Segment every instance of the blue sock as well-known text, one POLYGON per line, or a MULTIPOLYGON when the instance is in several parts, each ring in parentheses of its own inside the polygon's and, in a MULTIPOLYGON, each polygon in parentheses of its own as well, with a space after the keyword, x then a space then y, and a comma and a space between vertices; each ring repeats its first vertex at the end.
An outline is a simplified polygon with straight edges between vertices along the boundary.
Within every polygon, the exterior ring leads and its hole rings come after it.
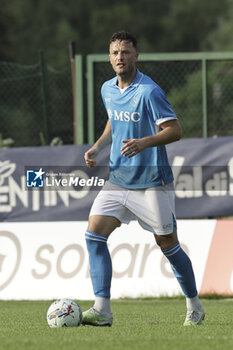
POLYGON ((87 230, 85 234, 86 241, 87 247, 89 253, 90 273, 91 278, 94 292, 95 296, 107 298, 110 298, 110 292, 112 273, 112 264, 111 259, 107 245, 107 237, 104 236, 89 230, 87 230))
POLYGON ((163 254, 167 257, 171 265, 173 271, 187 299, 188 298, 192 298, 196 296, 197 294, 195 279, 191 262, 189 258, 182 248, 181 247, 179 243, 177 243, 172 247, 168 249, 164 250, 162 250, 163 254))

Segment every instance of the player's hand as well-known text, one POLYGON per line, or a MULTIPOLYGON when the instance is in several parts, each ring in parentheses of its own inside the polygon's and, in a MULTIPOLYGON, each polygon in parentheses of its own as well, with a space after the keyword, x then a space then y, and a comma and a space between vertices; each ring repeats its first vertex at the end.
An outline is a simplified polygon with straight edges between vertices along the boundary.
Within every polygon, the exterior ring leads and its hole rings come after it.
POLYGON ((125 144, 121 149, 121 154, 125 157, 126 157, 130 158, 134 156, 140 152, 145 149, 145 145, 142 139, 127 139, 129 140, 125 140, 121 141, 125 144))
POLYGON ((84 157, 86 164, 89 168, 91 168, 95 166, 96 164, 96 162, 94 158, 95 158, 98 153, 98 148, 92 148, 94 147, 90 148, 86 153, 85 151, 84 157))

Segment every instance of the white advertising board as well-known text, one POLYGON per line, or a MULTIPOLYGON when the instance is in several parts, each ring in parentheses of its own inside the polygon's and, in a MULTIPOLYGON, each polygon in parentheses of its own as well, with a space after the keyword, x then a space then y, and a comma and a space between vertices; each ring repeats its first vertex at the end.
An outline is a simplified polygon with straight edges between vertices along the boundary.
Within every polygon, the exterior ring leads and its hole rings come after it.
MULTIPOLYGON (((0 299, 51 299, 66 297, 83 300, 93 299, 93 292, 89 272, 88 255, 85 240, 86 221, 80 222, 48 222, 0 223, 0 299)), ((181 294, 181 290, 166 259, 155 242, 152 234, 145 231, 135 221, 127 225, 123 225, 110 236, 108 243, 113 265, 113 276, 111 294, 112 298, 153 296, 181 294)), ((197 288, 201 290, 207 262, 217 220, 178 220, 178 226, 180 243, 191 258, 196 278, 197 288)), ((232 293, 233 286, 231 282, 232 293)))

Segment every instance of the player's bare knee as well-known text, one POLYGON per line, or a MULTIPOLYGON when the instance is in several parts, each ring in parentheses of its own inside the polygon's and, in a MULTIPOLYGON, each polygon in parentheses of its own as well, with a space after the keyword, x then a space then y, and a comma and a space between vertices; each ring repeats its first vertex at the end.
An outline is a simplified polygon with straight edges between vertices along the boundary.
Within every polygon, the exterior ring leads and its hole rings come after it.
POLYGON ((94 215, 89 217, 88 228, 88 230, 101 234, 107 237, 113 232, 115 228, 120 226, 120 221, 113 217, 107 216, 98 215, 94 215))
POLYGON ((165 250, 170 248, 176 244, 177 242, 178 244, 178 240, 176 232, 174 232, 174 233, 166 235, 155 235, 155 239, 157 244, 161 249, 161 250, 165 250))
POLYGON ((100 216, 91 216, 89 217, 88 226, 88 230, 92 231, 96 233, 102 234, 104 227, 104 222, 100 216))

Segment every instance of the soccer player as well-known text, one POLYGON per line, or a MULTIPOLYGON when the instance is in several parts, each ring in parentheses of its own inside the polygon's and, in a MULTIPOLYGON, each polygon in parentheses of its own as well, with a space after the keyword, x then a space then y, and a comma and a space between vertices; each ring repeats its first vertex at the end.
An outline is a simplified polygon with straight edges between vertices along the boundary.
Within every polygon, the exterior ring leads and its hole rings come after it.
POLYGON ((103 133, 91 148, 84 155, 85 161, 88 167, 94 167, 96 163, 95 157, 107 144, 111 143, 109 179, 94 201, 90 212, 88 226, 85 236, 89 254, 90 272, 95 298, 94 306, 83 313, 83 323, 95 326, 111 326, 113 321, 110 300, 110 293, 112 273, 111 259, 107 245, 107 239, 112 232, 123 223, 128 224, 132 218, 136 218, 141 226, 154 234, 155 240, 168 260, 186 298, 187 314, 184 322, 185 326, 202 324, 205 314, 197 293, 195 279, 190 259, 182 249, 178 240, 174 204, 173 175, 168 162, 165 145, 180 139, 182 131, 176 116, 163 91, 154 81, 137 69, 136 64, 138 59, 137 44, 136 40, 129 32, 121 31, 111 35, 109 50, 110 63, 116 74, 114 78, 104 83, 101 90, 103 101, 108 115, 108 119, 103 133))

